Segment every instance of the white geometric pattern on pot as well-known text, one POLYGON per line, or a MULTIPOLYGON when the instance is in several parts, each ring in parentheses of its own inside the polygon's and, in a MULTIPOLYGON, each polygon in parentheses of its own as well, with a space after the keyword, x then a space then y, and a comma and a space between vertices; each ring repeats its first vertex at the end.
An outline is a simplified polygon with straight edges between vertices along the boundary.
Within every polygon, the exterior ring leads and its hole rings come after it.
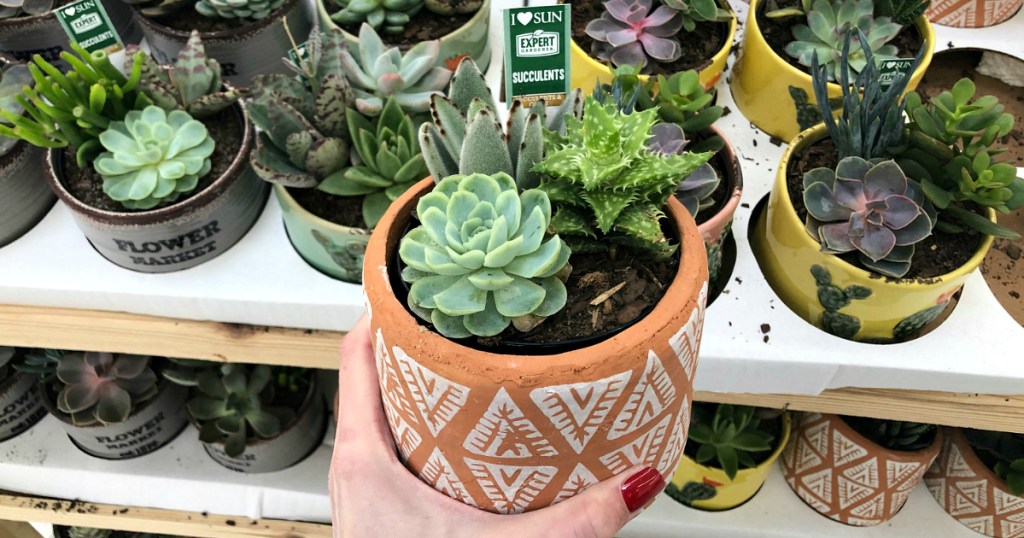
POLYGON ((919 481, 926 469, 922 466, 915 463, 906 462, 888 461, 886 464, 886 474, 887 480, 890 485, 896 485, 896 490, 901 492, 911 490, 919 481))
POLYGON ((422 438, 416 429, 412 428, 401 416, 396 414, 394 419, 388 418, 394 422, 394 428, 396 432, 395 439, 398 446, 400 456, 403 463, 407 461, 410 455, 418 448, 422 441, 422 438))
POLYGON ((689 422, 689 407, 688 398, 684 397, 680 411, 677 415, 675 428, 673 428, 671 445, 664 452, 656 468, 663 476, 670 472, 678 465, 678 461, 684 448, 684 444, 689 422))
POLYGON ((487 410, 467 437, 463 445, 466 450, 482 456, 514 458, 526 458, 558 455, 557 451, 542 435, 511 398, 503 386, 498 391, 487 410))
POLYGON ((697 304, 688 321, 679 331, 669 339, 669 343, 681 364, 688 379, 692 381, 698 356, 698 348, 701 341, 708 285, 706 282, 702 288, 697 304))
POLYGON ((964 518, 958 520, 964 525, 970 529, 982 534, 990 536, 994 535, 994 522, 992 516, 982 516, 984 517, 964 518))
POLYGON ((557 466, 522 466, 491 463, 476 460, 466 457, 465 462, 497 511, 506 514, 522 513, 558 472, 557 466))
POLYGON ((987 481, 982 479, 971 481, 959 481, 955 483, 952 499, 953 505, 952 515, 956 515, 980 512, 981 508, 988 505, 987 488, 987 481))
POLYGON ((466 489, 462 482, 452 469, 449 463, 439 449, 435 447, 419 475, 420 479, 432 485, 436 490, 464 503, 474 506, 479 506, 466 489))
POLYGON ((469 392, 469 388, 438 375, 430 369, 419 364, 399 347, 395 345, 393 352, 398 361, 403 377, 408 385, 413 399, 431 433, 435 437, 446 426, 459 410, 465 406, 469 392))
POLYGON ((820 471, 806 475, 800 478, 800 487, 799 491, 805 500, 809 498, 814 500, 818 505, 823 507, 827 512, 828 508, 827 503, 832 497, 832 469, 825 469, 820 471))
POLYGON ((996 509, 996 513, 1000 515, 1010 512, 1021 511, 1023 512, 1009 518, 1013 521, 1017 521, 1024 522, 1024 498, 996 489, 993 493, 993 501, 996 509))
POLYGON ((532 400, 548 418, 575 451, 580 454, 596 432, 598 425, 604 422, 608 414, 630 380, 632 371, 625 371, 594 382, 584 382, 543 387, 532 390, 530 394, 532 400))
POLYGON ((1007 519, 1001 520, 1001 533, 1004 538, 1016 538, 1024 536, 1024 523, 1013 522, 1007 519))
POLYGON ((598 482, 596 476, 586 467, 582 464, 577 464, 567 480, 556 496, 552 504, 556 504, 580 493, 590 486, 598 482))
POLYGON ((391 423, 397 428, 397 421, 400 416, 404 416, 414 424, 419 423, 400 379, 397 367, 388 352, 381 330, 377 330, 375 352, 376 365, 378 370, 385 413, 391 423))
MULTIPOLYGON (((833 440, 834 464, 838 467, 867 456, 867 451, 862 447, 850 440, 837 430, 832 430, 833 440)), ((877 475, 875 479, 876 484, 872 487, 877 487, 877 475)))
POLYGON ((958 446, 952 444, 951 449, 951 453, 946 470, 946 475, 952 477, 974 477, 976 474, 966 461, 958 446))
POLYGON ((649 350, 647 363, 644 371, 629 397, 625 406, 616 418, 607 438, 611 440, 627 435, 645 426, 652 421, 674 402, 676 396, 674 386, 659 357, 653 350, 649 350))
POLYGON ((609 471, 616 474, 636 465, 654 466, 661 445, 670 425, 673 415, 666 415, 657 425, 629 444, 605 455, 600 457, 600 461, 604 464, 609 471))

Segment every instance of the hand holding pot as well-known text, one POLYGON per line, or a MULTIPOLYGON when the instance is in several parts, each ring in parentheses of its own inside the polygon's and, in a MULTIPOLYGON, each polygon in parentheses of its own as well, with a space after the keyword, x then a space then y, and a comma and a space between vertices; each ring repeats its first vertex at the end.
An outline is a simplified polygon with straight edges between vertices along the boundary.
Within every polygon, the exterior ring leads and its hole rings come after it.
POLYGON ((368 320, 364 317, 345 338, 341 348, 338 406, 340 410, 329 481, 335 537, 406 536, 445 537, 515 536, 525 538, 546 536, 611 537, 655 499, 665 486, 660 474, 652 468, 636 467, 595 485, 575 497, 552 507, 520 515, 504 516, 478 510, 454 500, 430 487, 407 470, 397 456, 396 447, 384 415, 371 345, 368 320))

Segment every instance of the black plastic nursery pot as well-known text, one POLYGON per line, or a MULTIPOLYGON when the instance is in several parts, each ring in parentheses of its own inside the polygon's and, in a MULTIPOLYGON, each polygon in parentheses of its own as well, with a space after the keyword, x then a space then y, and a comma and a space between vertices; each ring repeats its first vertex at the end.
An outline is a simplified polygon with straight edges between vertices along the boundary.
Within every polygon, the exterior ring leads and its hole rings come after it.
MULTIPOLYGON (((69 39, 53 11, 46 14, 0 19, 0 58, 9 63, 18 63, 31 61, 33 55, 38 54, 51 63, 58 62, 62 51, 70 51, 69 39)), ((105 10, 112 24, 125 44, 138 44, 142 37, 142 30, 135 24, 130 11, 118 0, 98 0, 105 10)))
POLYGON ((206 188, 170 205, 146 211, 128 212, 101 210, 84 203, 73 195, 67 187, 65 153, 61 150, 50 150, 47 157, 46 178, 50 187, 71 211, 76 223, 96 250, 114 264, 131 270, 148 273, 162 273, 190 268, 212 259, 227 250, 247 233, 261 213, 269 193, 269 184, 259 179, 251 169, 248 157, 253 145, 254 131, 246 113, 244 102, 239 101, 230 109, 243 127, 241 147, 228 168, 206 188))
POLYGON ((0 247, 12 242, 36 225, 49 211, 56 199, 43 178, 44 150, 19 140, 7 153, 0 157, 0 247))
MULTIPOLYGON (((256 74, 290 73, 283 59, 293 47, 289 32, 299 44, 305 41, 312 31, 315 15, 314 8, 309 2, 301 0, 288 0, 283 6, 263 19, 255 20, 230 20, 241 24, 228 30, 200 32, 207 56, 221 63, 223 79, 239 87, 247 87, 256 74)), ((136 8, 132 11, 151 49, 152 56, 162 64, 171 63, 185 46, 190 35, 190 31, 175 29, 144 15, 136 8)))
POLYGON ((47 414, 43 404, 43 400, 36 375, 18 372, 8 367, 8 376, 0 382, 0 442, 10 439, 29 429, 47 414))

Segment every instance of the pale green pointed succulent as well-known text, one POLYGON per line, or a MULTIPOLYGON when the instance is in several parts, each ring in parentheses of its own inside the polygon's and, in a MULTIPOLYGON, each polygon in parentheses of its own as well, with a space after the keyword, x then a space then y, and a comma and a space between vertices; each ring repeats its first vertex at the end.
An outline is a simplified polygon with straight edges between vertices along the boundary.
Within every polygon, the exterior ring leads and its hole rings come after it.
MULTIPOLYGON (((23 86, 32 86, 33 82, 32 76, 27 67, 21 64, 13 64, 3 70, 2 78, 0 78, 0 110, 17 117, 24 113, 24 108, 17 98, 21 94, 23 86)), ((14 138, 0 135, 0 155, 6 154, 18 140, 14 138)), ((3 123, 10 125, 8 121, 0 119, 3 123)))
POLYGON ((131 209, 148 209, 173 202, 180 196, 195 189, 199 180, 211 170, 211 159, 215 145, 205 125, 179 109, 169 113, 155 105, 140 111, 130 111, 123 122, 112 122, 107 130, 100 134, 99 139, 105 150, 94 163, 94 168, 103 177, 103 190, 112 199, 131 209))
POLYGON ((798 24, 793 27, 794 40, 785 47, 785 52, 803 65, 811 68, 813 58, 817 58, 818 64, 825 67, 831 81, 842 80, 842 53, 845 39, 848 34, 852 35, 848 62, 849 76, 851 80, 866 66, 868 60, 863 49, 868 48, 877 60, 895 58, 899 50, 893 45, 888 43, 898 35, 902 26, 891 21, 889 17, 875 17, 873 0, 815 0, 807 16, 807 24, 798 24), (858 29, 867 37, 866 43, 861 40, 856 33, 858 29))
POLYGON ((359 112, 370 117, 380 114, 386 100, 393 96, 406 112, 413 113, 423 113, 429 110, 431 96, 441 94, 451 78, 451 71, 442 67, 434 67, 440 52, 440 42, 436 40, 420 42, 403 54, 397 47, 387 48, 379 36, 369 24, 364 24, 360 27, 358 48, 354 51, 346 49, 341 52, 342 67, 355 92, 355 105, 359 112))
POLYGON ((500 172, 495 174, 453 175, 439 182, 432 191, 418 200, 417 211, 421 224, 405 235, 400 243, 399 254, 406 266, 402 273, 402 279, 411 284, 408 305, 417 315, 433 324, 439 333, 450 338, 498 335, 514 322, 518 327, 535 325, 532 318, 551 316, 562 308, 566 300, 566 288, 557 275, 565 270, 571 251, 557 235, 545 239, 551 216, 551 206, 546 194, 534 188, 520 193, 510 175, 500 172))
POLYGON ((204 16, 212 18, 239 19, 250 19, 255 20, 264 19, 277 10, 284 4, 284 0, 198 0, 195 4, 195 9, 204 16))
POLYGON ((330 16, 333 21, 342 25, 353 25, 365 22, 377 29, 382 29, 387 33, 393 34, 402 32, 413 16, 422 9, 425 0, 332 0, 342 9, 330 16))

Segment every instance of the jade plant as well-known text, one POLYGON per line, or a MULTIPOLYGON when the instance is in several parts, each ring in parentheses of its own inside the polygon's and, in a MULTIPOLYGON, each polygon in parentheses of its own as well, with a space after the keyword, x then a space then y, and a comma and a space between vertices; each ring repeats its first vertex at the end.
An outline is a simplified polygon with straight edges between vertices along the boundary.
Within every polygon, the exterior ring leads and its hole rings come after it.
POLYGON ((736 406, 725 404, 694 403, 690 420, 689 439, 694 446, 687 446, 688 452, 693 451, 695 461, 700 464, 716 466, 724 471, 730 480, 734 479, 740 469, 754 468, 758 464, 753 454, 771 450, 774 436, 764 429, 762 419, 758 417, 756 408, 748 406, 736 406))
POLYGON ((151 367, 149 357, 134 355, 94 352, 67 351, 59 354, 54 371, 61 388, 56 398, 57 408, 71 417, 72 423, 78 426, 119 423, 125 421, 139 405, 154 398, 158 392, 158 378, 151 367))
POLYGON ((785 52, 806 67, 811 67, 814 60, 826 69, 830 81, 844 80, 843 49, 846 37, 856 30, 858 34, 851 42, 845 76, 851 78, 866 67, 868 51, 879 60, 896 57, 898 49, 889 43, 903 28, 886 16, 875 17, 873 0, 814 0, 812 8, 807 14, 807 23, 793 26, 793 41, 786 45, 785 52), (861 33, 866 39, 859 37, 861 33))
POLYGON ((364 115, 372 117, 379 115, 385 103, 392 96, 407 113, 423 113, 429 110, 431 96, 440 95, 453 75, 449 69, 434 66, 440 53, 440 43, 436 40, 419 42, 404 54, 396 47, 386 48, 382 40, 369 24, 364 24, 360 27, 358 45, 355 50, 343 49, 341 53, 342 68, 354 90, 356 109, 364 115))
POLYGON ((417 214, 421 224, 406 234, 400 243, 399 254, 406 267, 402 272, 402 280, 411 283, 408 302, 413 312, 433 324, 439 333, 450 338, 497 336, 512 323, 522 330, 555 313, 565 305, 567 293, 563 280, 567 275, 570 250, 557 235, 545 237, 551 221, 551 204, 542 190, 529 189, 520 193, 515 182, 507 173, 499 172, 492 174, 452 175, 440 181, 431 192, 418 200, 417 214))
POLYGON ((859 433, 878 445, 890 450, 910 452, 922 450, 930 446, 937 435, 937 429, 936 425, 861 417, 843 416, 842 419, 859 433))
POLYGON ((676 36, 683 27, 683 16, 676 9, 663 5, 654 6, 653 0, 609 0, 604 3, 604 10, 599 18, 591 21, 586 26, 585 31, 593 40, 592 52, 598 59, 610 62, 613 66, 638 65, 646 72, 650 71, 655 63, 669 63, 678 60, 682 53, 682 48, 676 36))
POLYGON ((1003 432, 996 432, 967 429, 963 432, 968 441, 984 462, 989 465, 999 478, 1005 481, 1011 493, 1018 496, 1024 496, 1024 434, 1003 432))
MULTIPOLYGON (((0 109, 6 113, 1 121, 5 124, 10 125, 10 120, 6 119, 6 114, 15 117, 20 117, 24 112, 24 108, 18 98, 21 93, 23 87, 32 85, 33 81, 32 75, 26 66, 21 64, 14 64, 5 68, 0 79, 0 109)), ((18 140, 7 136, 0 136, 0 155, 7 154, 18 140)))

